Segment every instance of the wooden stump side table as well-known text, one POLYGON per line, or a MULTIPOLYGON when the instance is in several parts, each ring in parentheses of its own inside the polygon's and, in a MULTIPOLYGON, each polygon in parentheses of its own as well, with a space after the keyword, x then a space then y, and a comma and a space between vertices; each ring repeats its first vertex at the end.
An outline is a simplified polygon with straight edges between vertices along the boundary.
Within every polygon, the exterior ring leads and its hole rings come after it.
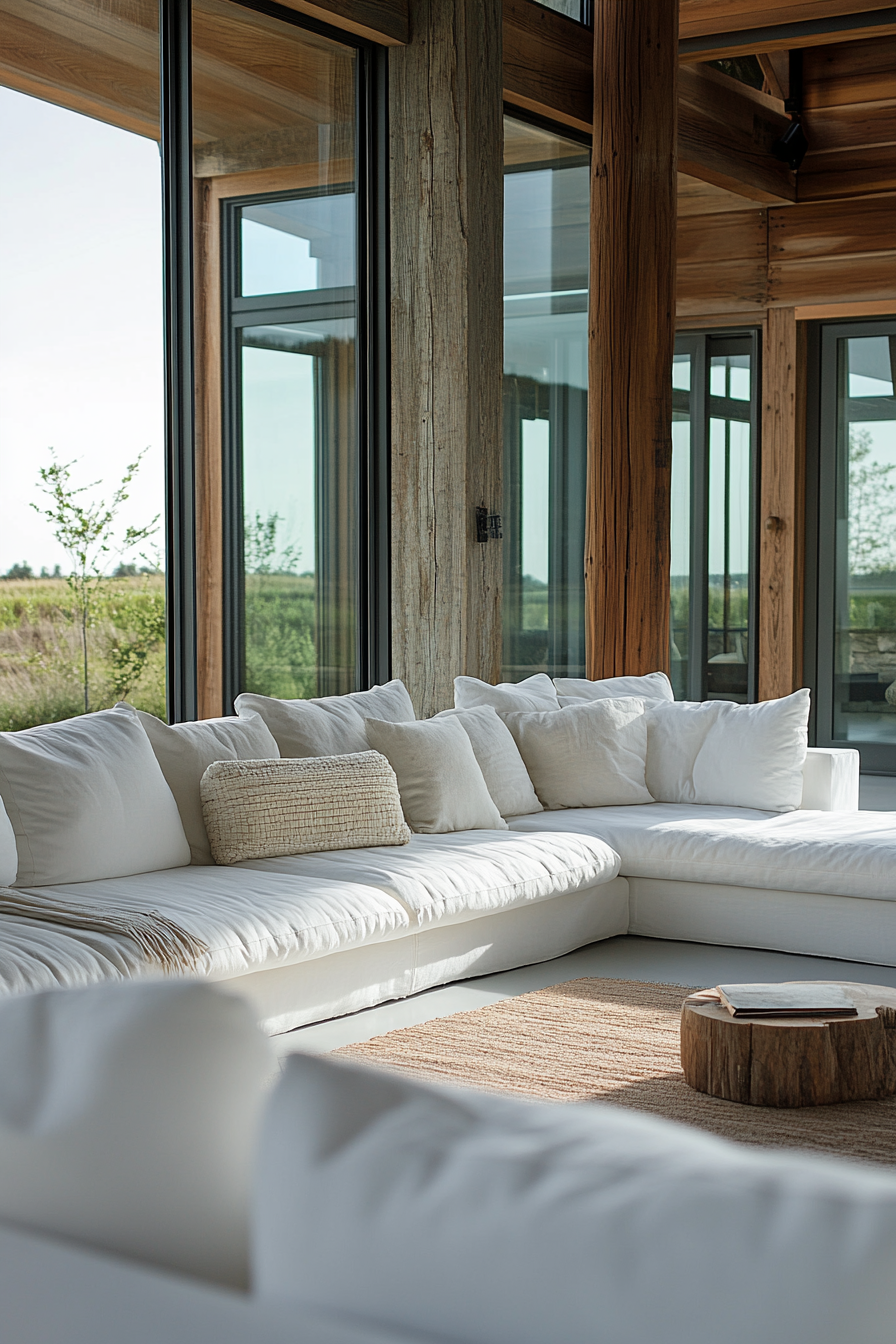
POLYGON ((683 1005, 681 1021, 681 1061, 687 1083, 694 1089, 722 1099, 760 1106, 799 1107, 884 1098, 896 1094, 896 989, 848 982, 790 982, 839 984, 857 1005, 857 1018, 784 1018, 766 1019, 734 1018, 725 1007, 715 1004, 683 1005))

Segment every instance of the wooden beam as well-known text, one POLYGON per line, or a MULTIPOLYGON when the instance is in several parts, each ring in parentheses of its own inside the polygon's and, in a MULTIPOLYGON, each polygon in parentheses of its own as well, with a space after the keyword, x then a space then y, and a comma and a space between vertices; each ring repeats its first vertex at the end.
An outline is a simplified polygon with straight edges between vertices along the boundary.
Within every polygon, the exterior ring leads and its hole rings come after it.
POLYGON ((770 309, 764 338, 762 393, 762 444, 760 494, 758 599, 758 699, 763 700, 788 695, 802 684, 805 436, 803 410, 805 401, 804 378, 804 326, 797 323, 794 308, 770 309))
POLYGON ((896 192, 896 148, 890 144, 840 153, 808 153, 798 176, 798 198, 800 202, 835 200, 896 192))
POLYGON ((587 667, 591 678, 669 668, 671 428, 671 368, 674 340, 675 230, 675 145, 677 0, 597 0, 595 7, 594 141, 592 165, 589 337, 589 451, 585 562, 587 667))
POLYGON ((836 321, 865 317, 892 316, 896 307, 896 302, 891 298, 883 301, 849 302, 834 304, 810 305, 797 305, 795 312, 797 321, 836 321))
POLYGON ((398 45, 407 43, 410 37, 409 0, 316 0, 279 0, 284 6, 353 34, 384 45, 398 45))
POLYGON ((747 5, 719 3, 715 0, 681 0, 680 61, 696 63, 731 57, 817 47, 847 41, 878 37, 896 32, 896 7, 862 0, 844 0, 816 1, 795 5, 747 5))
POLYGON ((677 315, 742 312, 761 314, 767 303, 767 227, 766 210, 753 210, 678 219, 676 298, 677 315))
POLYGON ((503 218, 501 0, 413 0, 411 43, 390 50, 392 317, 392 610, 393 672, 407 683, 419 713, 427 715, 453 704, 453 676, 464 671, 494 681, 500 668, 501 543, 476 543, 474 508, 500 511, 502 380, 502 222, 503 218))
POLYGON ((796 199, 795 175, 770 153, 772 146, 789 124, 789 118, 777 109, 774 99, 747 89, 718 72, 705 68, 685 66, 679 70, 678 117, 678 153, 680 171, 758 201, 774 203, 796 199))
MULTIPOLYGON (((197 144, 194 148, 194 177, 214 177, 278 167, 307 164, 313 173, 315 183, 319 181, 319 156, 320 132, 318 124, 311 127, 303 125, 241 135, 235 135, 226 139, 197 144)), ((331 181, 339 181, 339 172, 345 182, 354 178, 354 126, 350 123, 329 126, 329 158, 328 173, 331 181)))
POLYGON ((590 31, 562 14, 526 0, 503 0, 503 75, 505 99, 514 105, 590 133, 593 113, 592 81, 593 43, 590 31))

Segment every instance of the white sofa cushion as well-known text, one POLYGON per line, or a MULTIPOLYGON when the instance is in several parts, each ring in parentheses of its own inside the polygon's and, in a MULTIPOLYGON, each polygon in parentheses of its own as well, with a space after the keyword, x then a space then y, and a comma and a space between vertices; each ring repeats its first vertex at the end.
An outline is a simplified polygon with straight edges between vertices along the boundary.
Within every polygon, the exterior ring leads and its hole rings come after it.
POLYGON ((647 728, 644 699, 628 698, 582 702, 562 711, 520 712, 502 715, 513 735, 542 804, 548 809, 648 803, 653 801, 644 781, 647 746, 647 728))
POLYGON ((502 817, 528 814, 542 810, 524 762, 510 731, 493 706, 483 705, 470 709, 452 709, 441 712, 436 718, 457 718, 467 734, 491 796, 502 817))
POLYGON ((438 718, 416 723, 388 723, 369 718, 365 724, 368 744, 386 757, 395 773, 406 820, 415 832, 433 834, 462 831, 502 829, 506 826, 488 790, 468 735, 457 720, 438 718))
POLYGON ((549 1105, 420 1083, 390 1073, 294 1054, 265 1111, 254 1204, 253 1261, 255 1287, 262 1301, 305 1303, 371 1317, 399 1329, 444 1335, 463 1344, 610 1344, 687 1344, 723 1335, 727 1344, 786 1341, 790 1344, 886 1344, 896 1310, 896 1176, 827 1160, 748 1149, 682 1126, 610 1107, 549 1105))
POLYGON ((247 1005, 208 986, 179 982, 109 986, 23 996, 0 1002, 0 1217, 20 1225, 191 1274, 240 1286, 247 1283, 248 1200, 256 1131, 265 1087, 274 1061, 247 1005))
POLYGON ((621 873, 625 876, 727 884, 765 889, 896 901, 896 813, 868 812, 839 813, 800 811, 778 814, 751 809, 704 805, 659 803, 648 806, 572 810, 510 820, 511 830, 537 834, 547 830, 601 838, 621 856, 621 873))
POLYGON ((649 700, 674 701, 674 695, 669 677, 661 671, 639 676, 622 676, 595 680, 576 678, 553 678, 554 684, 562 707, 577 700, 586 701, 634 696, 649 700))
POLYGON ((135 710, 128 705, 13 733, 0 733, 0 792, 16 836, 18 859, 17 886, 36 886, 120 876, 175 867, 190 863, 190 849, 176 804, 135 710))
POLYGON ((840 811, 857 811, 859 807, 860 767, 860 754, 855 748, 809 748, 803 768, 803 783, 801 807, 807 810, 840 811))
POLYGON ((728 701, 656 703, 648 707, 647 787, 656 801, 748 807, 783 812, 801 807, 810 697, 809 690, 800 690, 789 696, 756 704, 739 705, 728 701))
POLYGON ((406 844, 411 836, 404 819, 394 772, 386 759, 374 750, 331 757, 266 761, 238 760, 212 762, 201 780, 203 814, 215 863, 234 864, 247 859, 359 847, 406 844))
POLYGON ((298 758, 353 753, 367 750, 368 745, 364 729, 364 719, 370 717, 392 722, 414 722, 415 712, 409 695, 402 681, 395 679, 382 686, 375 686, 367 691, 307 700, 280 700, 252 693, 243 693, 236 698, 235 707, 240 717, 247 713, 256 713, 264 720, 277 742, 281 756, 298 758))
MULTIPOLYGON (((174 870, 40 889, 43 896, 58 894, 62 901, 156 912, 178 924, 209 948, 197 965, 197 975, 217 980, 304 961, 409 933, 411 922, 403 904, 378 887, 375 878, 338 879, 334 872, 298 877, 288 872, 247 871, 245 866, 230 867, 190 865, 174 870)), ((136 944, 126 938, 79 930, 57 939, 53 930, 32 920, 21 920, 14 927, 40 929, 46 946, 44 971, 30 954, 25 963, 13 950, 18 939, 8 936, 9 964, 0 963, 0 986, 16 981, 21 987, 36 988, 55 983, 68 987, 123 973, 133 975, 159 974, 145 963, 136 944), (82 946, 97 950, 95 955, 84 958, 82 946)), ((14 928, 9 915, 0 920, 3 934, 14 928)), ((380 850, 363 850, 356 853, 378 855, 380 850)), ((36 947, 28 929, 27 947, 36 947)))
POLYGON ((136 710, 138 716, 177 803, 194 864, 211 864, 213 860, 203 817, 199 783, 207 767, 216 761, 278 759, 280 754, 275 740, 260 715, 247 712, 241 717, 227 717, 170 725, 147 712, 136 710))
POLYGON ((18 865, 18 855, 15 832, 0 795, 0 886, 11 886, 15 881, 18 865))
POLYGON ((392 897, 409 913, 414 929, 469 920, 485 914, 547 900, 610 882, 619 872, 619 857, 608 845, 593 837, 556 833, 521 835, 506 831, 413 835, 407 847, 357 850, 255 861, 242 867, 259 869, 259 875, 272 873, 299 878, 303 883, 328 879, 330 884, 367 884, 392 897))
POLYGON ((539 672, 517 683, 503 683, 492 685, 471 676, 459 676, 454 678, 455 708, 462 709, 474 708, 481 705, 490 705, 500 712, 510 712, 521 710, 560 709, 559 700, 551 678, 539 672))

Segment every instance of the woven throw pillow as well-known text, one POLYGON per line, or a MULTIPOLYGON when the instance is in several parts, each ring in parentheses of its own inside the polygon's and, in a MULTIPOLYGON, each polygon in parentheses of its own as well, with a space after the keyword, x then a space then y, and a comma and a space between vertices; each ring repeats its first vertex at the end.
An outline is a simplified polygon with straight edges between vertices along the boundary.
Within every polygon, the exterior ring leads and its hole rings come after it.
POLYGON ((367 751, 331 757, 253 761, 218 761, 207 767, 200 786, 205 824, 214 861, 218 864, 234 864, 247 860, 332 850, 407 844, 411 836, 404 819, 395 775, 387 760, 377 752, 367 751))

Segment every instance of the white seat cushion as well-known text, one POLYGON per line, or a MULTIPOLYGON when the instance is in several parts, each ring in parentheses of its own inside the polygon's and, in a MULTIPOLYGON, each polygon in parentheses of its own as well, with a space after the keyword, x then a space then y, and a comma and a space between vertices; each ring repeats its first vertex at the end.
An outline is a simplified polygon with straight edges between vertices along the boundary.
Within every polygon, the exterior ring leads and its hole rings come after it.
POLYGON ((100 986, 78 991, 21 996, 0 1002, 0 1217, 18 1224, 176 1270, 241 1286, 247 1285, 248 1206, 257 1124, 273 1059, 247 1005, 208 986, 181 982, 100 986))
POLYGON ((253 1233, 254 1283, 261 1300, 304 1302, 379 1319, 393 1328, 447 1336, 461 1344, 686 1344, 718 1338, 729 1344, 889 1344, 896 1314, 896 1178, 888 1171, 748 1148, 651 1117, 600 1105, 548 1105, 456 1088, 439 1088, 381 1071, 294 1054, 268 1106, 262 1130, 253 1233))
POLYGON ((689 804, 658 803, 644 806, 582 809, 510 819, 511 830, 533 833, 549 828, 602 838, 621 855, 621 873, 626 876, 728 884, 766 889, 896 900, 896 813, 864 812, 839 813, 802 811, 780 814, 742 808, 689 804))
POLYGON ((400 903, 409 914, 414 928, 425 928, 435 924, 466 921, 478 915, 541 901, 611 881, 618 874, 619 860, 611 848, 595 838, 570 834, 516 835, 511 832, 472 831, 433 835, 413 835, 407 847, 357 850, 254 861, 241 865, 271 873, 376 887, 400 903))
MULTIPOLYGON (((404 906, 374 883, 357 878, 345 882, 334 872, 296 876, 287 872, 261 872, 245 866, 211 867, 192 865, 168 872, 141 874, 133 877, 40 889, 43 895, 53 895, 79 903, 108 903, 118 908, 156 911, 176 922, 208 946, 208 952, 199 962, 197 973, 217 980, 279 965, 288 965, 409 932, 410 920, 404 906)), ((57 968, 60 984, 80 983, 64 966, 57 968)))

